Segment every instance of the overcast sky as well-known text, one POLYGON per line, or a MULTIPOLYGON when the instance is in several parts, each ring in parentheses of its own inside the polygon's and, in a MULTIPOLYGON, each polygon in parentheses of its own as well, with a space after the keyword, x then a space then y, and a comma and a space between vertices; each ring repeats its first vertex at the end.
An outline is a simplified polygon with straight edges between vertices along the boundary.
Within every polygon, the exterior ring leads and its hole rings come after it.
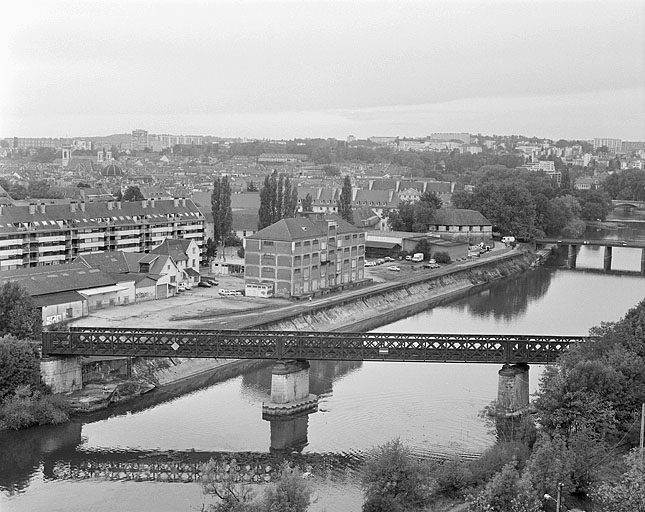
POLYGON ((0 136, 88 136, 127 132, 140 127, 150 132, 269 138, 370 136, 375 135, 424 136, 437 131, 464 131, 473 133, 538 135, 553 138, 617 137, 626 140, 645 140, 645 0, 582 1, 507 0, 339 1, 292 0, 116 1, 22 0, 0 7, 0 136))

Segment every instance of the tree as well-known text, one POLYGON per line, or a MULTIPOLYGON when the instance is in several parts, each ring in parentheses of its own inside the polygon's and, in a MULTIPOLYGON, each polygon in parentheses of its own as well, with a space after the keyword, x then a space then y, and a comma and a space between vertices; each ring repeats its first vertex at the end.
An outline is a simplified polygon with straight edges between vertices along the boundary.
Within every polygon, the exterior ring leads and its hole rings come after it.
POLYGON ((602 510, 610 510, 613 512, 645 512, 645 471, 643 467, 643 455, 639 449, 633 449, 625 458, 625 470, 620 477, 618 481, 612 481, 604 482, 592 491, 592 498, 605 508, 602 510))
MULTIPOLYGON (((432 496, 432 492, 429 466, 425 463, 414 460, 409 451, 400 440, 396 439, 374 449, 369 455, 363 467, 362 481, 365 489, 366 504, 363 510, 380 510, 374 507, 376 503, 395 503, 399 506, 399 510, 417 510, 429 504, 432 496)), ((398 510, 393 507, 388 509, 382 507, 381 510, 398 510)))
POLYGON ((305 212, 309 212, 313 211, 313 199, 310 193, 307 193, 305 197, 302 202, 302 211, 305 212))
POLYGON ((262 497, 260 501, 260 510, 268 512, 306 512, 311 500, 312 490, 306 479, 303 478, 302 472, 298 466, 291 468, 288 462, 284 461, 281 466, 279 471, 279 475, 276 481, 265 489, 262 497))
POLYGON ((39 336, 42 329, 42 320, 40 316, 40 312, 35 306, 31 297, 25 288, 17 282, 9 281, 3 284, 0 288, 0 336, 11 334, 21 339, 39 336))
POLYGON ((129 186, 123 194, 122 200, 126 202, 133 201, 141 201, 145 199, 143 195, 138 186, 129 186))
POLYGON ((353 224, 352 198, 352 189, 350 177, 347 174, 344 178, 343 184, 340 196, 337 202, 338 212, 341 218, 347 222, 353 224))
POLYGON ((489 481, 485 488, 476 496, 469 497, 470 510, 480 512, 488 511, 501 512, 541 512, 542 504, 540 498, 531 486, 530 481, 527 477, 520 478, 520 474, 515 467, 515 463, 509 463, 489 481))
POLYGON ((21 386, 29 386, 38 380, 40 368, 40 363, 36 347, 32 344, 24 340, 20 340, 11 335, 5 335, 0 340, 0 403, 13 394, 21 386))
POLYGON ((228 177, 217 177, 214 183, 213 190, 211 196, 211 208, 214 224, 214 242, 217 244, 221 242, 224 243, 231 231, 232 227, 231 189, 228 177))
POLYGON ((206 242, 206 256, 209 262, 217 256, 217 243, 213 241, 213 239, 209 237, 206 242))
POLYGON ((247 191, 250 192, 256 192, 258 191, 258 187, 256 183, 252 180, 247 183, 247 191))
POLYGON ((288 177, 281 176, 274 170, 272 174, 265 177, 264 183, 260 191, 260 206, 258 212, 259 218, 258 229, 262 229, 284 218, 290 218, 296 216, 298 196, 296 187, 292 187, 291 183, 288 177))

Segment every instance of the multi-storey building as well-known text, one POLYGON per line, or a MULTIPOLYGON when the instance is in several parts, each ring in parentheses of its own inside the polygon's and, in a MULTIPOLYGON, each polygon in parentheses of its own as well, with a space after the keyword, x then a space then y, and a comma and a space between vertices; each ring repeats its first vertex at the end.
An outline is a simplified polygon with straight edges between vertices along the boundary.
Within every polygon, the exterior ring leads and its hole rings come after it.
POLYGON ((148 200, 128 202, 109 201, 105 202, 85 202, 53 205, 37 204, 0 208, 0 269, 4 270, 70 262, 80 255, 96 252, 117 250, 148 253, 168 238, 193 239, 201 248, 204 232, 204 218, 192 200, 176 199, 172 200, 148 200))
POLYGON ((138 129, 134 129, 131 134, 131 150, 142 150, 149 146, 148 134, 148 130, 138 129))
POLYGON ((607 147, 609 153, 613 153, 620 152, 622 148, 622 139, 606 138, 595 138, 593 142, 593 146, 594 150, 596 150, 602 147, 607 147))
POLYGON ((245 239, 245 283, 247 295, 274 295, 283 297, 312 295, 339 288, 364 279, 365 231, 335 217, 311 217, 284 218, 245 239))
POLYGON ((51 148, 55 149, 71 143, 71 139, 55 138, 32 138, 14 137, 13 140, 12 147, 17 149, 38 148, 51 148))
POLYGON ((431 136, 431 140, 444 141, 458 140, 466 144, 470 144, 472 139, 471 135, 469 133, 459 132, 460 133, 454 132, 449 133, 433 133, 431 136))

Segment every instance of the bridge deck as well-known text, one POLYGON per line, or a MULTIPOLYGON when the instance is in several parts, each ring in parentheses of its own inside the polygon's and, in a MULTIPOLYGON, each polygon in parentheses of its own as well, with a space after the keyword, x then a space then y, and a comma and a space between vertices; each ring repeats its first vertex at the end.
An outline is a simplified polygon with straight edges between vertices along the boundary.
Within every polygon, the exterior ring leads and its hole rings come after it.
POLYGON ((184 357, 207 358, 259 359, 355 360, 492 363, 510 364, 523 363, 553 363, 571 344, 584 341, 586 337, 562 336, 452 334, 347 333, 336 332, 197 330, 73 328, 69 331, 51 331, 42 333, 43 355, 121 356, 126 357, 184 357))
POLYGON ((548 237, 550 238, 541 238, 535 240, 536 244, 553 244, 574 245, 578 246, 583 245, 610 247, 641 248, 640 249, 645 248, 645 240, 619 240, 597 239, 584 239, 562 238, 548 237))

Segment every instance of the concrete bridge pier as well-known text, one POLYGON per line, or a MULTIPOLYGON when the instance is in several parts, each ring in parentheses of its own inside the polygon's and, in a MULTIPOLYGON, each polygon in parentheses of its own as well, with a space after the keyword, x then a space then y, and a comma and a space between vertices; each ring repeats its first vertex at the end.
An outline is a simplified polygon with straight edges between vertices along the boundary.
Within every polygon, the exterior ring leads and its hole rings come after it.
POLYGON ((305 360, 278 360, 272 368, 271 401, 262 405, 262 414, 265 419, 274 416, 287 416, 316 410, 318 397, 309 393, 309 363, 305 360))
POLYGON ((613 248, 612 246, 606 246, 604 252, 604 258, 603 267, 604 271, 610 271, 611 269, 612 258, 613 248))
POLYGON ((83 388, 82 375, 82 365, 80 356, 50 356, 41 358, 40 369, 41 379, 43 383, 50 387, 53 393, 65 393, 79 390, 83 388))
POLYGON ((640 271, 641 269, 641 274, 645 275, 645 249, 644 247, 641 251, 641 266, 640 271))
POLYGON ((578 246, 573 244, 569 244, 568 247, 568 255, 567 259, 568 267, 572 269, 576 269, 576 263, 578 246))
POLYGON ((500 414, 507 416, 514 416, 523 413, 529 406, 529 364, 520 363, 512 365, 505 364, 498 373, 498 394, 497 401, 500 414))

